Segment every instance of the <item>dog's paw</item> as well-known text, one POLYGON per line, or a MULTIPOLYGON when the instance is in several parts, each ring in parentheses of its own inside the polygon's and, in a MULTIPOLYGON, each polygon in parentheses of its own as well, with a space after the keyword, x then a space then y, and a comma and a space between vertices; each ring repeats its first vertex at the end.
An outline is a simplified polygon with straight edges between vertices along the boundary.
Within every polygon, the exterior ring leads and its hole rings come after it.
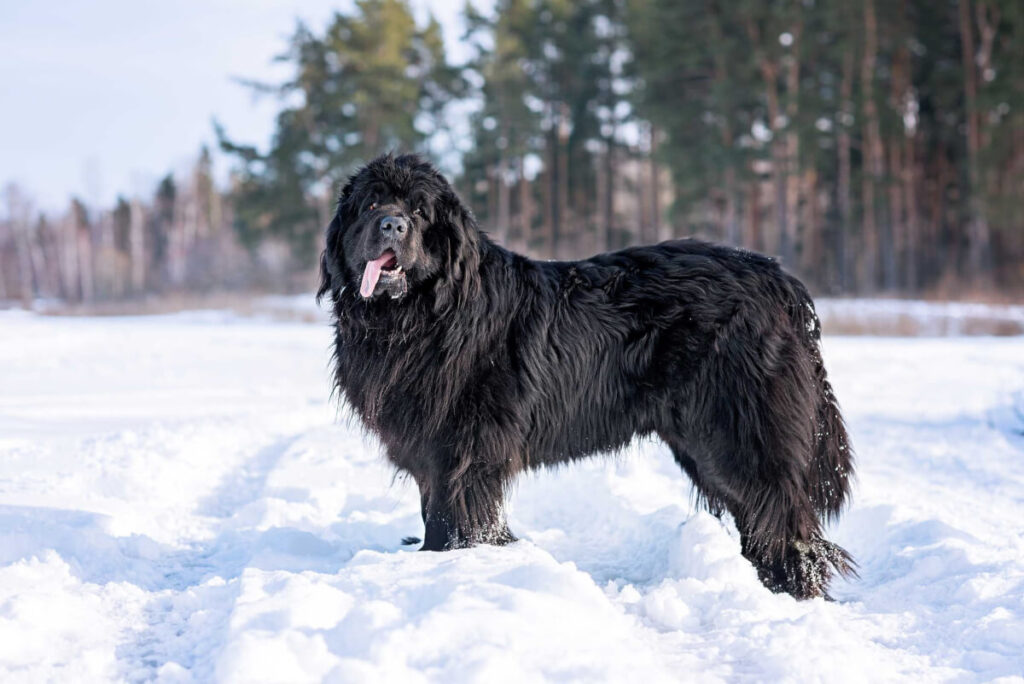
POLYGON ((823 598, 828 601, 834 600, 828 593, 828 587, 837 574, 846 577, 857 577, 856 565, 852 558, 844 549, 829 541, 819 538, 808 542, 794 541, 789 544, 781 561, 758 566, 758 576, 768 589, 777 593, 788 593, 798 600, 817 598, 823 598))

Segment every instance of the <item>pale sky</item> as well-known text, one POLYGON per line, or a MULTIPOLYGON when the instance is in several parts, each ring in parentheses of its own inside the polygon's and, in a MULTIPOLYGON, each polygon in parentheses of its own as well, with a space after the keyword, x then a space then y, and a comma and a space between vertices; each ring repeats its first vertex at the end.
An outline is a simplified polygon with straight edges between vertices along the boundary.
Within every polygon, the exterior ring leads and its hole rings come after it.
MULTIPOLYGON (((298 17, 316 31, 322 31, 335 9, 351 6, 346 0, 290 0, 182 0, 172 3, 143 0, 106 0, 51 2, 36 0, 1 0, 0 5, 0 185, 15 180, 43 210, 60 212, 74 193, 93 205, 111 205, 117 194, 149 196, 159 178, 169 171, 187 170, 204 142, 215 148, 211 119, 217 117, 234 140, 264 144, 269 140, 278 104, 269 98, 255 100, 247 89, 231 81, 234 76, 279 83, 289 74, 288 67, 270 62, 282 51, 298 17)), ((467 51, 460 44, 462 0, 413 0, 420 17, 429 7, 442 24, 451 59, 465 57, 467 51)), ((225 173, 227 161, 217 157, 218 172, 225 173)))

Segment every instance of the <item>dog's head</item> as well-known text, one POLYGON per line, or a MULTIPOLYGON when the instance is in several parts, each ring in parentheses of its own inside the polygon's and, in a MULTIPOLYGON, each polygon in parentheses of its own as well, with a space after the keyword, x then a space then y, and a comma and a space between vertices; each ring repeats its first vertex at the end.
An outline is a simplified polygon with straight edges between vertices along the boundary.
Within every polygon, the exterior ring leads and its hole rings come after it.
POLYGON ((364 300, 400 300, 417 291, 433 290, 440 306, 458 303, 479 288, 479 233, 471 214, 445 179, 432 165, 415 155, 393 156, 389 154, 376 158, 352 176, 342 190, 335 215, 327 229, 326 247, 321 260, 321 282, 318 298, 329 292, 336 298, 347 287, 364 300))

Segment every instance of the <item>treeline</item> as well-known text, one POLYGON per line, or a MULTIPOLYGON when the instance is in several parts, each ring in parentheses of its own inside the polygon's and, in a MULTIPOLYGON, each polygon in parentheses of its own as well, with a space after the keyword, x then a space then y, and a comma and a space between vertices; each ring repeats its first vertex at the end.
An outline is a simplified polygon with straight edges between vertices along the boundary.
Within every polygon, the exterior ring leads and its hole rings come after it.
POLYGON ((299 24, 280 59, 294 65, 294 77, 282 84, 245 83, 283 103, 268 150, 234 141, 223 126, 215 127, 221 148, 235 160, 229 189, 214 189, 205 155, 190 178, 164 180, 151 198, 91 212, 77 201, 60 220, 28 215, 15 198, 0 231, 0 296, 111 297, 177 288, 306 285, 339 184, 361 163, 384 150, 421 150, 450 171, 486 230, 502 243, 544 258, 570 258, 636 243, 695 235, 775 254, 821 293, 1021 293, 1024 285, 1024 5, 1017 0, 590 0, 498 0, 489 14, 465 6, 467 62, 452 64, 434 19, 418 24, 406 0, 358 0, 350 11, 337 13, 322 33, 299 24))
POLYGON ((551 0, 499 0, 492 17, 468 12, 478 56, 470 66, 483 95, 483 108, 476 116, 463 186, 484 222, 501 239, 544 256, 570 257, 638 242, 697 235, 775 254, 822 292, 960 293, 1011 289, 1019 294, 1024 278, 1024 6, 1017 0, 652 0, 559 2, 551 0))
POLYGON ((161 179, 150 198, 118 199, 114 207, 91 209, 80 199, 72 198, 66 211, 56 217, 34 211, 30 198, 13 183, 3 189, 7 217, 0 225, 0 300, 15 300, 27 304, 38 298, 87 303, 158 294, 252 288, 280 289, 308 284, 287 251, 272 242, 247 248, 232 229, 234 214, 231 193, 218 190, 214 183, 209 152, 203 148, 191 172, 177 181, 171 174, 161 179))

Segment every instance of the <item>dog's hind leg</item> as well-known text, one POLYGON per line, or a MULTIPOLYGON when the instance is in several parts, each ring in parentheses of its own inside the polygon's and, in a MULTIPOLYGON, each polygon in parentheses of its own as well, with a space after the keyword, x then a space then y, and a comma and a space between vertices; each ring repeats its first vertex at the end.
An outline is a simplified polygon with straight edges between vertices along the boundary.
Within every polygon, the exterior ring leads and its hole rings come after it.
POLYGON ((695 460, 686 451, 669 442, 677 461, 693 482, 699 500, 717 517, 726 509, 733 517, 740 535, 742 555, 754 565, 763 584, 772 591, 788 593, 799 599, 827 597, 828 584, 837 572, 844 575, 853 573, 852 561, 844 550, 824 538, 819 519, 807 494, 806 487, 780 471, 746 475, 741 472, 724 473, 714 468, 714 461, 701 451, 695 460))
POLYGON ((691 480, 698 503, 702 505, 713 515, 720 518, 727 509, 733 516, 740 534, 742 554, 758 569, 759 577, 770 588, 777 591, 784 581, 781 572, 772 571, 754 550, 756 546, 751 537, 752 528, 749 524, 750 517, 741 503, 728 495, 729 486, 716 476, 707 458, 700 458, 704 465, 700 467, 695 459, 669 435, 662 434, 662 438, 669 444, 676 461, 691 480))
POLYGON ((799 600, 820 597, 830 598, 827 592, 830 583, 836 574, 849 575, 855 574, 853 562, 847 552, 824 537, 820 522, 803 486, 784 480, 748 483, 747 495, 732 500, 727 505, 735 520, 741 535, 741 552, 754 565, 763 584, 774 592, 787 592, 799 600))
POLYGON ((670 445, 685 445, 697 475, 698 488, 709 501, 721 501, 734 518, 741 537, 742 554, 755 566, 762 582, 773 591, 786 592, 800 599, 826 596, 829 584, 836 574, 848 575, 854 572, 850 555, 824 537, 822 521, 839 509, 844 489, 830 499, 822 495, 831 483, 823 477, 822 436, 831 430, 821 419, 822 390, 815 357, 804 337, 809 334, 801 325, 791 325, 785 316, 766 317, 763 311, 740 310, 721 328, 710 352, 691 380, 696 391, 681 394, 659 431, 670 445))
POLYGON ((677 463, 687 475, 693 484, 697 502, 705 507, 713 516, 720 517, 727 508, 726 502, 722 497, 722 493, 715 488, 711 482, 707 482, 702 476, 696 462, 679 443, 674 441, 669 435, 661 434, 662 438, 669 446, 677 463))

